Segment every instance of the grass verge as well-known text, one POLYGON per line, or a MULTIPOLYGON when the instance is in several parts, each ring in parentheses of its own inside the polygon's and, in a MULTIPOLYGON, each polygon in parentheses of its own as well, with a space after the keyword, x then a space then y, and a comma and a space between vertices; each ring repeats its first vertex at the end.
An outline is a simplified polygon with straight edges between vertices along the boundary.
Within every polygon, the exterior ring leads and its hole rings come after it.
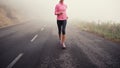
POLYGON ((88 31, 96 34, 101 36, 105 38, 116 42, 120 42, 120 23, 111 23, 109 22, 105 23, 101 23, 87 22, 81 22, 78 24, 76 25, 79 26, 81 30, 88 31))

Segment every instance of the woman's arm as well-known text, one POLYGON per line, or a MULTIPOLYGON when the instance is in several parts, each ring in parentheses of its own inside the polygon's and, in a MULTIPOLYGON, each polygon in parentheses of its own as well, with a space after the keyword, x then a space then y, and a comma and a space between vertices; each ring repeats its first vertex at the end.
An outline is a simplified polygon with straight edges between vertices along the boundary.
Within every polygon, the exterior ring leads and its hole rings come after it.
POLYGON ((64 13, 62 11, 61 13, 58 9, 58 5, 56 5, 55 10, 55 15, 60 15, 64 13))

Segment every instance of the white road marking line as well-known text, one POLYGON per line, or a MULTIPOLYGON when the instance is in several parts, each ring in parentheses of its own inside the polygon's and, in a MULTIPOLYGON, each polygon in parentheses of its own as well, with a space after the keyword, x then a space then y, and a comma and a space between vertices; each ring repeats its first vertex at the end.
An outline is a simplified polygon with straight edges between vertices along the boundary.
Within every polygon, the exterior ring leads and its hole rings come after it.
POLYGON ((37 35, 35 35, 31 41, 32 42, 39 36, 37 35))
POLYGON ((45 30, 43 29, 45 28, 41 28, 41 31, 45 30))
POLYGON ((15 64, 23 55, 23 53, 20 53, 11 63, 6 67, 8 68, 12 68, 15 64))

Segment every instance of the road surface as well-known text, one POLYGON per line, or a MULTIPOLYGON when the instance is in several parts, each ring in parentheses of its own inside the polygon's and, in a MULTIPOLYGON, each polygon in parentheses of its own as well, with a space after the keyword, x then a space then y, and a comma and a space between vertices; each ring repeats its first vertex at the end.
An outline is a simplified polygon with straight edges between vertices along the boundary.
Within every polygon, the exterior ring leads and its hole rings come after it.
POLYGON ((60 45, 59 42, 57 34, 57 29, 56 22, 42 22, 37 20, 35 21, 28 21, 28 22, 12 26, 0 29, 0 68, 120 68, 120 45, 116 43, 112 42, 93 34, 88 32, 82 31, 74 25, 72 23, 74 22, 68 22, 67 25, 67 32, 66 37, 67 35, 66 43, 67 49, 63 50, 60 45))

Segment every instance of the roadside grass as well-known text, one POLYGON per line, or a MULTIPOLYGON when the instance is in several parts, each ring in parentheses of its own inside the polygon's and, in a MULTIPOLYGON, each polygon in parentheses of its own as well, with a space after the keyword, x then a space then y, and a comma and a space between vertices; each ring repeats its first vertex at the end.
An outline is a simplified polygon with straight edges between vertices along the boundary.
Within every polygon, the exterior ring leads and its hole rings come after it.
POLYGON ((88 31, 99 35, 105 38, 116 42, 120 42, 120 23, 111 23, 109 22, 105 23, 101 23, 87 22, 80 22, 78 26, 79 26, 81 30, 88 31))

